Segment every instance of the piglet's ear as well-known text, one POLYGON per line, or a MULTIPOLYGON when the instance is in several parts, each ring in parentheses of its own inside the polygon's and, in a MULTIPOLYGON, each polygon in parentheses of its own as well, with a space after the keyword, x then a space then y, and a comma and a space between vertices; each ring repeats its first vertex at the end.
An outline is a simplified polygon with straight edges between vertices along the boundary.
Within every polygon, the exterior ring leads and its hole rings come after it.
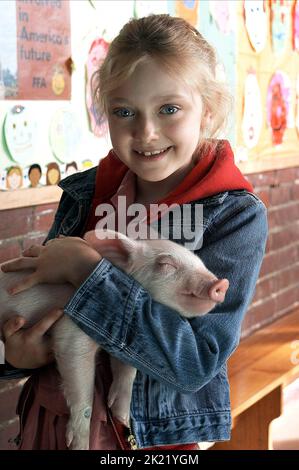
POLYGON ((155 269, 161 273, 161 272, 165 274, 172 274, 176 272, 179 266, 178 262, 173 255, 172 255, 168 253, 161 253, 156 257, 155 264, 155 269))
POLYGON ((129 272, 133 262, 132 256, 136 247, 136 242, 132 240, 120 233, 109 230, 102 230, 98 231, 91 231, 86 233, 83 238, 97 251, 105 258, 113 264, 128 272, 129 272))

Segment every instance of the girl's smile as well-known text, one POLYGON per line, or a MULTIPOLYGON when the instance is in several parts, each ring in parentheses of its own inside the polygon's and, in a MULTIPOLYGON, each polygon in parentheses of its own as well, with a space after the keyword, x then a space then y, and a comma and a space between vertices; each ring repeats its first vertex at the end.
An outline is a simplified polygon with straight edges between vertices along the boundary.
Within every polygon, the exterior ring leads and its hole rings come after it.
POLYGON ((161 160, 161 159, 166 157, 173 147, 169 146, 163 149, 153 150, 145 150, 141 151, 137 150, 133 150, 134 152, 138 154, 138 158, 143 159, 141 160, 149 162, 152 161, 156 161, 161 160))

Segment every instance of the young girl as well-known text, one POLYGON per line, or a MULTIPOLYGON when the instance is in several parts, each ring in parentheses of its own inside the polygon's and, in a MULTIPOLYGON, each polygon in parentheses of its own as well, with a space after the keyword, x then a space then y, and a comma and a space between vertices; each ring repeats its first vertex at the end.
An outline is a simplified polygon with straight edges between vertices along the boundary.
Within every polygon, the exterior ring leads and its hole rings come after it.
MULTIPOLYGON (((6 265, 7 272, 33 266, 35 272, 15 292, 40 282, 72 282, 78 289, 64 310, 81 328, 105 349, 99 358, 91 433, 91 449, 102 449, 141 448, 168 446, 179 449, 196 449, 199 441, 221 441, 230 439, 231 417, 226 362, 238 345, 242 321, 252 297, 264 252, 267 230, 265 208, 235 165, 229 142, 214 138, 221 129, 230 111, 230 97, 225 88, 215 77, 216 61, 214 50, 198 32, 184 20, 166 15, 152 15, 141 19, 134 19, 127 23, 112 43, 105 61, 94 78, 95 98, 99 111, 107 114, 113 149, 98 167, 69 177, 60 184, 64 191, 47 243, 42 247, 32 247, 24 252, 24 258, 6 265), (94 228, 99 219, 95 209, 103 204, 112 204, 119 217, 118 196, 126 196, 127 209, 133 203, 143 204, 150 214, 150 203, 189 205, 192 211, 203 204, 203 219, 200 225, 194 216, 189 224, 195 232, 203 232, 202 246, 195 249, 209 269, 220 278, 228 278, 230 285, 225 301, 204 317, 185 320, 175 311, 155 301, 134 279, 115 267, 79 238, 87 231, 94 228), (139 369, 134 384, 131 408, 131 426, 128 432, 112 417, 106 404, 107 390, 110 380, 107 352, 139 369)), ((20 449, 65 449, 65 427, 67 420, 67 408, 59 390, 59 381, 45 332, 62 312, 52 312, 39 325, 27 330, 22 329, 24 321, 21 317, 16 324, 11 321, 5 325, 7 363, 2 377, 16 377, 25 372, 13 368, 39 369, 33 372, 23 391, 19 404, 21 419, 20 449)), ((170 239, 179 227, 170 227, 170 239)), ((173 241, 185 243, 182 235, 173 241)), ((183 217, 180 229, 187 223, 183 217)))

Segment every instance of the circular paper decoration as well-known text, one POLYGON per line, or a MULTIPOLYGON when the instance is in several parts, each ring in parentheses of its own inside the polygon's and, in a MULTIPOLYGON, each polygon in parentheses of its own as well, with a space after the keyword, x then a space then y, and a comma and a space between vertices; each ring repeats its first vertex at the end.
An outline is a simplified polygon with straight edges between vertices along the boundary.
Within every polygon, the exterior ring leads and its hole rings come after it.
POLYGON ((295 51, 299 52, 299 0, 297 0, 294 7, 293 22, 293 46, 295 51))
POLYGON ((270 5, 271 7, 271 27, 272 43, 273 49, 275 53, 283 53, 286 49, 290 27, 291 13, 291 2, 284 1, 278 0, 272 0, 270 5))
POLYGON ((265 9, 265 4, 263 0, 244 0, 244 8, 245 24, 249 40, 252 47, 257 53, 261 52, 264 48, 266 44, 267 36, 267 17, 265 9))
POLYGON ((51 148, 56 158, 62 163, 68 163, 75 160, 81 142, 82 136, 81 128, 76 117, 75 113, 68 109, 59 109, 54 114, 51 120, 49 132, 49 139, 51 148))
POLYGON ((98 137, 104 136, 107 132, 108 128, 107 120, 105 116, 99 114, 99 111, 96 110, 93 101, 91 85, 92 85, 92 77, 94 73, 98 70, 100 66, 103 62, 106 56, 108 51, 109 45, 104 39, 98 38, 92 42, 88 55, 88 58, 86 64, 87 77, 86 88, 86 104, 89 117, 90 127, 91 131, 98 137))
POLYGON ((36 131, 37 125, 33 113, 26 107, 19 105, 15 105, 6 115, 4 125, 4 134, 7 147, 12 159, 23 167, 28 166, 35 161, 36 131))
POLYGON ((247 148, 252 148, 256 146, 261 132, 262 124, 262 112, 261 95, 259 86, 255 72, 250 72, 247 76, 245 81, 244 94, 244 107, 242 125, 243 140, 247 148))
POLYGON ((277 71, 272 77, 268 87, 267 96, 267 121, 272 130, 272 143, 276 145, 283 143, 283 137, 286 127, 289 126, 291 103, 291 84, 287 75, 281 71, 277 71))

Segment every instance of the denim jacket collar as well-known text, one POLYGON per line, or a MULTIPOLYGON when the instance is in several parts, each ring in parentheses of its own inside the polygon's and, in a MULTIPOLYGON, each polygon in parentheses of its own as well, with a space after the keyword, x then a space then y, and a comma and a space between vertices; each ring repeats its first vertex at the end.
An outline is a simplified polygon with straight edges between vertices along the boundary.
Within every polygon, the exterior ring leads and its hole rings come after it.
POLYGON ((97 167, 95 167, 83 172, 74 174, 64 179, 60 182, 58 186, 60 187, 76 201, 88 200, 92 199, 95 187, 95 179, 96 175, 97 167))
MULTIPOLYGON (((82 201, 91 201, 94 193, 95 187, 95 182, 97 167, 92 168, 83 172, 75 174, 63 179, 58 185, 60 187, 70 196, 77 202, 82 201)), ((227 196, 229 192, 222 192, 211 196, 194 201, 191 202, 195 204, 199 201, 205 205, 222 203, 227 196)), ((245 193, 245 190, 239 190, 238 193, 245 193)), ((238 191, 234 191, 235 193, 238 191)))

